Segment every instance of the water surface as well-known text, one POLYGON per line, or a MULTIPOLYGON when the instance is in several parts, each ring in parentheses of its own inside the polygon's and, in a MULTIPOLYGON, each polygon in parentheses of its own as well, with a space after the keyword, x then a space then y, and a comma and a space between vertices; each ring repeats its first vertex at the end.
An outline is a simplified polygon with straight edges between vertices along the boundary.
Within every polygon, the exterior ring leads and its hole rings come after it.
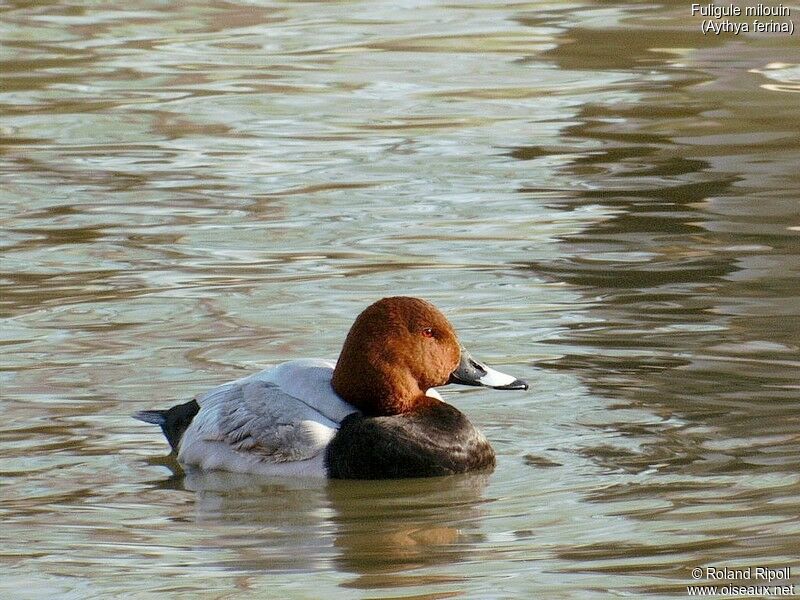
POLYGON ((0 449, 2 597, 14 598, 204 597, 367 598, 684 597, 694 567, 791 566, 798 585, 800 534, 800 302, 800 175, 800 47, 791 35, 702 35, 686 3, 530 2, 231 2, 8 2, 3 5, 0 103, 2 414, 0 449), (378 297, 400 293, 426 297, 445 310, 474 354, 533 383, 528 393, 448 387, 443 393, 485 431, 499 453, 498 469, 487 475, 393 482, 300 482, 172 472, 159 432, 128 417, 133 411, 169 404, 288 357, 335 357, 354 315, 378 297))

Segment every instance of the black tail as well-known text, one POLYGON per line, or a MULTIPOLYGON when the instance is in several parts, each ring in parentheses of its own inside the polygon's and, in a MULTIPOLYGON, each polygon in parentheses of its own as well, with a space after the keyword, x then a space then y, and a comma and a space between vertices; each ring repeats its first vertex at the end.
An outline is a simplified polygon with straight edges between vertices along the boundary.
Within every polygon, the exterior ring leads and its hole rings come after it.
POLYGON ((165 436, 172 447, 173 451, 177 452, 180 441, 184 433, 191 423, 194 417, 198 412, 200 408, 198 404, 194 399, 186 403, 178 405, 166 410, 146 410, 135 413, 133 417, 142 421, 160 426, 165 436))

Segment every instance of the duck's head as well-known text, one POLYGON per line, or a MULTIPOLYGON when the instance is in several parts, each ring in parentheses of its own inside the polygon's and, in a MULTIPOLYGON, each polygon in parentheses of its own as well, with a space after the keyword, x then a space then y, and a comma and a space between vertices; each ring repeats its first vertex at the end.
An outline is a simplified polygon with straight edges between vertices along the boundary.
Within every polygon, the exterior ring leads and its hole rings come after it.
POLYGON ((367 415, 387 415, 408 412, 425 400, 428 389, 453 382, 468 385, 481 385, 498 389, 528 389, 525 382, 490 368, 472 358, 460 344, 452 326, 443 314, 430 303, 414 297, 389 297, 372 304, 359 315, 348 333, 334 372, 332 384, 338 395, 367 415))

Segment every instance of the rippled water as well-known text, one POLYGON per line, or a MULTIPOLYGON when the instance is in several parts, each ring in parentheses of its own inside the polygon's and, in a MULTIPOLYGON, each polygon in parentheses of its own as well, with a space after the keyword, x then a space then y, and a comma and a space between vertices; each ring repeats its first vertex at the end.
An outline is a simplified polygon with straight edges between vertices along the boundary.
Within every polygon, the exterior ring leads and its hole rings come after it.
POLYGON ((616 595, 685 597, 693 567, 789 566, 800 574, 800 285, 800 48, 796 35, 702 35, 687 3, 397 2, 18 2, 0 4, 0 206, 2 222, 2 424, 0 428, 0 594, 5 598, 207 597, 356 598, 605 598, 616 595), (533 382, 529 393, 447 388, 446 393, 494 442, 500 461, 493 475, 393 482, 299 482, 172 474, 161 434, 127 416, 135 410, 163 406, 287 357, 335 357, 352 318, 373 299, 397 293, 423 296, 443 308, 475 354, 533 382))

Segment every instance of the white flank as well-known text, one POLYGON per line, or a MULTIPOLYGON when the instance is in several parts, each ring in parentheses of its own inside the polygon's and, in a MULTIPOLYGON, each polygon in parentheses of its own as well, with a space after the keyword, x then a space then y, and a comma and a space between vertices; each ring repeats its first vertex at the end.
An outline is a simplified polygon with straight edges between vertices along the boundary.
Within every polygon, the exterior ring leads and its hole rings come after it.
POLYGON ((357 410, 336 395, 330 383, 335 363, 319 360, 298 360, 291 361, 215 388, 196 398, 201 408, 182 438, 177 459, 185 465, 208 470, 218 470, 265 475, 288 475, 325 476, 324 452, 345 417, 357 410))
POLYGON ((425 393, 425 396, 441 401, 443 401, 443 400, 442 396, 438 393, 438 391, 433 388, 429 388, 425 393))

